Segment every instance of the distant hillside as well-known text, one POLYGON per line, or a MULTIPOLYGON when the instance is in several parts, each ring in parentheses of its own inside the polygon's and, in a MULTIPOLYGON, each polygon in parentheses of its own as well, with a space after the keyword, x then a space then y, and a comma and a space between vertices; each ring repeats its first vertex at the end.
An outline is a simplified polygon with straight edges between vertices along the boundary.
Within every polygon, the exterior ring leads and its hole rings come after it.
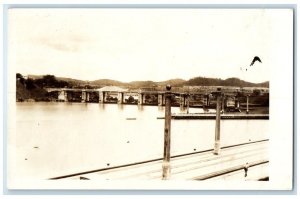
POLYGON ((229 78, 224 80, 216 78, 197 77, 196 77, 189 80, 185 83, 185 85, 192 86, 227 86, 246 87, 269 87, 269 82, 258 83, 253 83, 238 79, 239 78, 229 78))
POLYGON ((164 86, 169 84, 173 86, 184 86, 187 81, 182 79, 172 79, 165 81, 162 82, 158 82, 156 83, 160 86, 164 86))
MULTIPOLYGON (((269 87, 269 81, 264 82, 260 83, 253 83, 242 80, 238 78, 229 78, 224 80, 219 78, 197 77, 192 78, 188 80, 179 79, 172 79, 164 81, 156 82, 150 80, 144 81, 134 81, 127 83, 115 80, 107 79, 102 79, 91 81, 85 81, 76 79, 60 77, 56 77, 57 80, 66 82, 70 85, 68 86, 79 87, 89 86, 94 87, 115 86, 135 88, 154 87, 164 86, 168 84, 176 87, 189 86, 224 86, 247 87, 269 87)), ((37 80, 44 77, 41 75, 28 75, 28 77, 37 80)))
POLYGON ((119 81, 107 79, 98 79, 100 80, 89 81, 89 84, 95 86, 127 86, 127 84, 119 81))

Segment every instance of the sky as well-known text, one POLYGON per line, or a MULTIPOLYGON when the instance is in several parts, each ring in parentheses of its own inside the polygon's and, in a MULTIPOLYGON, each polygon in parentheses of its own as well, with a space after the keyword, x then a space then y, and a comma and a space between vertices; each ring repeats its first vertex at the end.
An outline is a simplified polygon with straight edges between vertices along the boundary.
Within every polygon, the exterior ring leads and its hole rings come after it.
POLYGON ((39 75, 50 74, 61 77, 67 77, 84 80, 111 79, 127 82, 141 80, 162 81, 175 78, 189 79, 198 76, 224 79, 234 77, 257 83, 270 80, 270 71, 278 56, 276 49, 283 47, 286 40, 290 40, 293 31, 289 28, 292 23, 292 13, 286 10, 266 9, 116 9, 10 9, 8 13, 8 67, 24 75, 33 74, 39 75), (262 63, 257 62, 251 67, 249 66, 255 55, 261 58, 262 63))

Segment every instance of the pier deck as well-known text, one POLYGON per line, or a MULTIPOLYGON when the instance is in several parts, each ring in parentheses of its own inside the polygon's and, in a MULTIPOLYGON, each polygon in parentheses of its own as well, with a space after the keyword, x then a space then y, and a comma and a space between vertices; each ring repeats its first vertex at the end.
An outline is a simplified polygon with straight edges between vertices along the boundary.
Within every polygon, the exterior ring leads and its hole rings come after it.
MULTIPOLYGON (((226 179, 251 180, 264 180, 268 179, 268 166, 269 162, 268 157, 268 140, 257 141, 224 147, 222 147, 220 155, 214 155, 213 150, 209 150, 174 156, 171 157, 171 171, 170 180, 176 179, 183 180, 203 180, 226 179)), ((96 170, 52 178, 53 179, 61 179, 63 178, 87 180, 119 180, 123 179, 142 180, 160 180, 162 175, 162 159, 155 159, 146 161, 96 170)))
MULTIPOLYGON (((222 114, 220 115, 221 119, 247 119, 245 120, 254 119, 269 119, 269 114, 241 114, 237 113, 233 114, 225 113, 227 114, 222 114)), ((199 114, 195 113, 196 114, 191 113, 187 114, 179 113, 181 114, 172 114, 172 119, 216 119, 216 117, 215 113, 203 113, 199 114)))
MULTIPOLYGON (((227 113, 225 114, 221 114, 220 117, 223 120, 259 120, 257 119, 264 120, 268 120, 269 118, 269 114, 249 114, 237 113, 229 114, 231 113, 227 113)), ((185 120, 187 119, 192 120, 196 119, 209 120, 215 120, 216 118, 216 114, 214 113, 178 113, 176 114, 172 114, 172 119, 181 120, 185 120)), ((165 117, 157 117, 157 119, 165 119, 165 117)))

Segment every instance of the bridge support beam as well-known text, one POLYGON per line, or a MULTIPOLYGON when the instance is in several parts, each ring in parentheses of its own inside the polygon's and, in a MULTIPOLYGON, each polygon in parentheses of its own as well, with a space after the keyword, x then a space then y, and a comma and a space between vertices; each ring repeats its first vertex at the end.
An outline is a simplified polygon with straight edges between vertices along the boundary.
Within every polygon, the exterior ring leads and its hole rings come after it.
POLYGON ((208 95, 206 95, 206 106, 209 106, 210 104, 210 96, 208 95))
POLYGON ((188 94, 186 98, 186 108, 187 106, 186 110, 188 114, 189 112, 189 105, 190 99, 190 95, 188 94))
POLYGON ((68 102, 68 95, 67 91, 63 90, 61 90, 58 95, 58 100, 61 101, 68 102))
POLYGON ((186 98, 185 94, 180 94, 180 109, 183 110, 186 104, 186 98))
POLYGON ((240 103, 238 98, 236 96, 235 101, 235 108, 238 109, 240 108, 240 103))
POLYGON ((99 103, 104 103, 105 101, 105 99, 106 95, 105 97, 106 93, 103 91, 99 91, 99 103))
POLYGON ((249 95, 245 96, 247 97, 246 108, 246 114, 250 113, 249 112, 249 95))
POLYGON ((222 96, 222 108, 221 112, 222 114, 225 113, 225 105, 226 101, 225 96, 222 96))
POLYGON ((138 96, 138 105, 143 105, 145 102, 145 95, 143 93, 139 93, 138 96))
POLYGON ((158 94, 158 105, 161 106, 165 105, 165 94, 158 94))
POLYGON ((119 92, 118 95, 118 104, 123 104, 124 102, 124 93, 123 92, 119 92))
POLYGON ((87 92, 86 91, 82 91, 81 99, 81 103, 82 101, 83 103, 87 101, 87 92))
POLYGON ((86 92, 86 101, 89 102, 90 100, 90 93, 88 92, 86 92))

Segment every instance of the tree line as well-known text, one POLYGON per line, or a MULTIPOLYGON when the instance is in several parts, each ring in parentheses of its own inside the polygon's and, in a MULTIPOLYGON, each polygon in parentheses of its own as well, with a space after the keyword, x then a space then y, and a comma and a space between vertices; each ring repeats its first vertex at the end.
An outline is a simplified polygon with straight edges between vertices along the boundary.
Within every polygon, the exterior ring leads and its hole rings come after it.
POLYGON ((45 75, 41 78, 36 79, 30 78, 25 78, 19 73, 16 74, 17 81, 21 82, 20 83, 26 87, 26 89, 31 90, 37 88, 43 88, 52 87, 61 88, 68 87, 72 86, 67 82, 62 80, 57 80, 55 76, 53 75, 45 75))

